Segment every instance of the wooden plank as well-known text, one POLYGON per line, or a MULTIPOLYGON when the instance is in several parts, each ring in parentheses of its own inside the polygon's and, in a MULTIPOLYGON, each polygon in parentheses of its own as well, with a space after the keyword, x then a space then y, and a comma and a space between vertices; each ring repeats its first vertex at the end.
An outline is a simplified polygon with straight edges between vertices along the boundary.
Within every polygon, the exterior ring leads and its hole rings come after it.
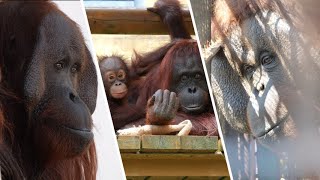
MULTIPOLYGON (((120 9, 98 8, 87 8, 86 10, 89 23, 92 34, 168 34, 168 30, 157 15, 144 9, 120 9)), ((185 23, 188 30, 191 34, 194 34, 194 31, 190 14, 188 10, 183 10, 183 14, 185 23)))
MULTIPOLYGON (((125 2, 119 2, 119 0, 111 0, 105 1, 105 0, 103 1, 84 1, 84 5, 87 7, 111 7, 124 8, 133 7, 137 8, 148 7, 152 7, 157 0, 143 0, 127 1, 127 3, 125 2)), ((188 6, 188 0, 178 0, 183 8, 187 8, 188 6)))
POLYGON ((122 153, 122 159, 126 175, 129 176, 210 176, 214 177, 221 176, 228 176, 228 172, 226 162, 224 157, 220 154, 209 153, 205 154, 181 154, 183 153, 175 154, 168 153, 154 154, 138 154, 122 153))
POLYGON ((137 177, 127 176, 126 179, 129 180, 146 180, 148 178, 150 177, 143 177, 145 176, 137 177))
POLYGON ((218 148, 218 143, 217 145, 218 137, 214 136, 182 136, 180 137, 181 141, 181 148, 180 152, 215 152, 218 148))
POLYGON ((178 160, 182 159, 189 160, 195 159, 200 160, 211 160, 216 161, 214 160, 224 159, 224 157, 222 154, 210 153, 174 153, 168 152, 170 153, 163 153, 160 152, 156 153, 141 153, 137 154, 127 153, 121 153, 122 158, 127 159, 137 159, 141 160, 154 159, 161 159, 174 160, 178 160))
POLYGON ((178 152, 181 147, 180 137, 179 136, 167 135, 146 135, 141 137, 141 152, 178 152))
POLYGON ((223 152, 224 152, 221 139, 219 139, 218 142, 218 150, 216 151, 223 152))
POLYGON ((227 177, 216 177, 198 176, 180 176, 176 177, 166 176, 152 176, 138 177, 130 176, 126 178, 128 179, 126 180, 228 180, 231 178, 227 177))
POLYGON ((183 180, 230 180, 230 177, 225 176, 221 177, 201 177, 197 176, 199 177, 195 177, 189 176, 191 177, 187 177, 184 179, 180 179, 183 180))
POLYGON ((141 143, 140 136, 119 136, 117 137, 118 145, 121 153, 122 152, 138 152, 140 149, 141 143))
POLYGON ((185 152, 200 153, 204 153, 215 152, 218 148, 218 137, 214 136, 184 136, 162 135, 146 135, 141 137, 137 136, 118 136, 118 142, 121 152, 138 152, 140 149, 140 152, 185 152))

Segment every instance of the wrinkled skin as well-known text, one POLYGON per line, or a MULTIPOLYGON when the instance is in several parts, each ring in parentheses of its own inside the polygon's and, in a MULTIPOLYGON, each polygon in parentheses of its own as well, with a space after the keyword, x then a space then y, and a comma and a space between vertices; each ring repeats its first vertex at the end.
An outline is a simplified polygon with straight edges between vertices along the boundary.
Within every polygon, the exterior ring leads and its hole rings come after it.
MULTIPOLYGON (((224 46, 212 61, 212 81, 213 88, 216 92, 221 93, 219 83, 219 70, 215 67, 224 66, 228 66, 232 76, 225 76, 223 80, 227 81, 229 77, 233 77, 237 83, 234 88, 230 88, 229 92, 222 92, 224 100, 217 98, 220 103, 229 104, 229 110, 226 108, 223 110, 227 119, 234 128, 244 132, 250 132, 257 138, 264 137, 259 140, 266 144, 275 145, 275 140, 286 136, 294 138, 296 134, 296 126, 304 126, 296 120, 301 119, 305 112, 315 112, 311 106, 318 103, 317 98, 313 100, 311 98, 317 93, 314 88, 306 88, 306 85, 310 85, 318 80, 319 74, 317 61, 312 57, 311 52, 315 49, 305 49, 302 45, 303 40, 299 33, 277 14, 270 12, 264 12, 246 20, 241 24, 242 34, 239 29, 232 32, 232 38, 227 38, 228 45, 224 46), (228 94, 235 92, 233 95, 243 97, 236 100, 228 99, 228 94), (268 27, 260 22, 265 20, 268 15, 268 27), (236 116, 237 112, 241 116, 236 116)), ((310 116, 311 120, 315 120, 315 116, 310 116)))
POLYGON ((83 44, 73 40, 74 39, 79 40, 83 39, 80 33, 64 16, 51 13, 45 17, 40 28, 38 41, 32 59, 25 77, 24 89, 24 93, 27 102, 26 107, 29 111, 29 117, 33 120, 31 124, 34 124, 30 128, 34 129, 34 140, 40 149, 39 153, 46 157, 51 157, 46 153, 57 153, 55 158, 73 157, 83 152, 93 140, 92 125, 91 115, 95 109, 96 89, 96 75, 89 51, 83 44), (66 146, 57 146, 61 141, 66 143, 66 146), (64 33, 67 37, 61 37, 59 33, 64 33), (92 82, 92 86, 87 85, 92 82), (52 152, 53 148, 57 152, 52 152), (63 114, 64 118, 59 117, 63 114), (71 44, 72 48, 68 48, 71 44))
POLYGON ((176 92, 178 97, 179 97, 181 110, 187 113, 195 114, 199 114, 205 111, 207 106, 209 102, 208 89, 204 74, 203 68, 201 62, 202 61, 197 60, 198 56, 194 55, 187 58, 179 57, 176 60, 173 69, 173 76, 170 88, 170 90, 176 92))
POLYGON ((178 108, 179 106, 179 100, 176 96, 176 92, 171 92, 168 90, 163 90, 159 89, 152 97, 148 102, 147 107, 147 111, 149 123, 151 123, 155 125, 163 125, 170 124, 170 123, 175 116, 178 108))
MULTIPOLYGON (((318 130, 319 124, 318 120, 319 114, 318 110, 319 102, 319 87, 317 84, 319 81, 319 52, 312 42, 285 19, 275 12, 269 11, 262 11, 246 19, 238 26, 230 32, 217 52, 211 59, 211 82, 215 98, 222 118, 234 129, 241 133, 247 133, 251 135, 260 143, 279 153, 284 151, 289 153, 290 159, 302 165, 307 162, 311 164, 315 163, 311 157, 318 153, 312 150, 309 152, 313 155, 302 160, 298 154, 303 154, 303 147, 314 145, 314 141, 309 141, 318 136, 318 130)), ((229 129, 223 129, 224 133, 229 129)))

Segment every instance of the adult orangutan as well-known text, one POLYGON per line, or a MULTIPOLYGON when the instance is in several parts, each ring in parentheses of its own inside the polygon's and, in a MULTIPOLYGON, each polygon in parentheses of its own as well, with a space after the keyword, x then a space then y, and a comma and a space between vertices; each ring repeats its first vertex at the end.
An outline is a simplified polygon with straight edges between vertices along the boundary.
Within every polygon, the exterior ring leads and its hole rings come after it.
MULTIPOLYGON (((282 0, 273 1, 265 0, 216 0, 213 7, 212 30, 213 45, 217 47, 211 55, 210 64, 211 82, 215 99, 219 110, 219 118, 222 123, 227 122, 226 127, 222 130, 225 134, 235 130, 241 133, 247 133, 257 140, 258 144, 263 144, 277 153, 280 158, 284 153, 289 160, 289 166, 294 167, 292 178, 303 176, 311 171, 317 171, 314 167, 319 167, 317 150, 320 144, 312 139, 319 139, 319 118, 320 93, 318 84, 320 75, 319 66, 319 51, 317 42, 305 32, 312 33, 303 30, 303 26, 312 27, 309 23, 303 20, 304 14, 300 12, 299 3, 282 0), (305 147, 313 146, 305 152, 305 147), (301 155, 306 153, 309 155, 301 155)), ((262 159, 258 158, 258 162, 270 159, 268 155, 261 154, 262 159)), ((236 148, 226 141, 227 150, 236 148)), ((264 169, 270 169, 275 164, 265 164, 264 169)), ((279 175, 270 173, 264 177, 279 177, 279 175)))
POLYGON ((137 105, 143 107, 147 107, 146 114, 146 123, 144 120, 129 124, 127 127, 134 125, 140 125, 145 123, 150 125, 161 125, 178 124, 187 119, 191 121, 193 126, 190 133, 192 135, 218 135, 216 124, 211 102, 205 77, 198 47, 196 41, 192 40, 189 33, 184 26, 181 9, 179 2, 174 0, 161 0, 156 2, 155 7, 148 9, 151 11, 159 14, 162 20, 168 27, 172 40, 172 42, 158 49, 143 56, 139 55, 134 59, 131 67, 137 76, 145 76, 141 82, 140 91, 137 101, 137 105))
POLYGON ((96 169, 96 154, 93 138, 91 114, 95 111, 97 92, 97 81, 95 68, 89 51, 85 44, 82 34, 76 23, 69 18, 51 2, 33 1, 29 2, 15 1, 0 2, 0 56, 1 78, 1 116, 0 153, 0 166, 2 179, 95 179, 96 169))

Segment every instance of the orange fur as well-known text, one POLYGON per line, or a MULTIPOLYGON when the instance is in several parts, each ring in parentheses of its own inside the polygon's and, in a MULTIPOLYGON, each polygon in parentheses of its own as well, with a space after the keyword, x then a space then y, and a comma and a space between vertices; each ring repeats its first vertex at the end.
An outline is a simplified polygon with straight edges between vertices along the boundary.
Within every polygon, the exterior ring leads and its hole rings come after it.
POLYGON ((297 17, 301 16, 301 13, 297 13, 299 8, 297 3, 293 1, 285 0, 225 0, 215 0, 213 8, 213 14, 211 26, 212 30, 212 35, 213 39, 218 40, 218 39, 223 40, 225 36, 228 36, 231 30, 240 25, 246 19, 262 11, 266 11, 270 10, 279 14, 284 18, 288 20, 288 22, 296 25, 300 23, 297 17))

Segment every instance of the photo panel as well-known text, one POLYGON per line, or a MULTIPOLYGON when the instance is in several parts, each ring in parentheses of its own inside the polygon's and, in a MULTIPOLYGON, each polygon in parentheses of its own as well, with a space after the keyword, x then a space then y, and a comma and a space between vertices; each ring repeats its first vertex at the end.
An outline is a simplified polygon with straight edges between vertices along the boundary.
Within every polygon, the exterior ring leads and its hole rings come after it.
POLYGON ((116 135, 127 179, 206 179, 229 179, 226 161, 223 154, 214 112, 198 45, 194 31, 192 19, 187 0, 149 1, 145 0, 139 1, 96 1, 84 0, 85 5, 95 50, 98 56, 100 69, 112 117, 114 128, 113 133, 116 135))
POLYGON ((319 134, 319 76, 319 45, 318 28, 316 20, 319 14, 314 10, 320 7, 316 1, 269 1, 259 0, 255 1, 239 0, 204 0, 200 1, 190 0, 192 9, 201 46, 201 50, 204 60, 217 110, 217 119, 222 131, 222 138, 226 153, 230 174, 233 179, 319 179, 319 163, 320 157, 317 151, 320 144, 318 140, 319 134))
POLYGON ((103 179, 126 179, 112 124, 111 116, 109 111, 96 56, 94 51, 89 27, 84 7, 81 1, 30 1, 0 1, 0 59, 1 79, 0 152, 0 179, 82 179, 86 180, 103 179))

